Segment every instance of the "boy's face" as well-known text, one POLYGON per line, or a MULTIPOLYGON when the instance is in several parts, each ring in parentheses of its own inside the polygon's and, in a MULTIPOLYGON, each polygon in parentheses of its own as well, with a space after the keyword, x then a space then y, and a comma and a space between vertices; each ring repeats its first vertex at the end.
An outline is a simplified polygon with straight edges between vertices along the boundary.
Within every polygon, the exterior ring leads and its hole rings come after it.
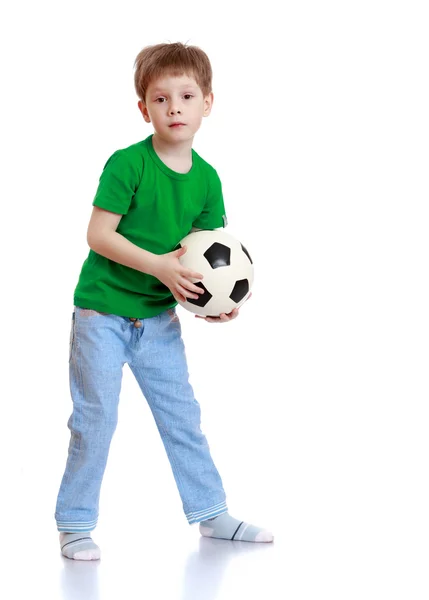
POLYGON ((170 76, 164 76, 150 83, 147 90, 145 102, 139 101, 138 105, 145 121, 152 124, 157 134, 169 143, 176 143, 191 140, 201 125, 202 118, 210 114, 213 101, 213 92, 204 97, 200 88, 193 77, 183 75, 178 77, 170 76), (176 123, 181 123, 181 125, 172 126, 176 123))

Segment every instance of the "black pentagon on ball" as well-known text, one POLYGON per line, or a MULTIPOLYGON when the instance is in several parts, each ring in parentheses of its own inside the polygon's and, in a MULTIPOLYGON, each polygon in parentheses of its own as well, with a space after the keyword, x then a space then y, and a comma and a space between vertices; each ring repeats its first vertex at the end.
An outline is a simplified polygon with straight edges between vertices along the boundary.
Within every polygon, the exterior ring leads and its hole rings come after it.
POLYGON ((239 280, 235 283, 233 290, 230 295, 230 297, 234 302, 239 303, 245 296, 249 291, 249 283, 247 279, 239 280))
POLYGON ((248 251, 247 250, 243 245, 242 243, 241 245, 242 249, 244 253, 245 253, 249 260, 252 265, 253 263, 253 262, 248 251))
POLYGON ((215 269, 221 267, 230 266, 230 258, 231 252, 230 248, 221 243, 215 242, 208 248, 204 254, 204 256, 209 263, 212 268, 215 269))
POLYGON ((203 294, 199 294, 199 296, 197 299, 191 298, 187 298, 187 302, 189 302, 189 303, 200 307, 204 307, 209 302, 212 297, 212 296, 201 282, 198 282, 194 284, 205 291, 204 292, 203 294))

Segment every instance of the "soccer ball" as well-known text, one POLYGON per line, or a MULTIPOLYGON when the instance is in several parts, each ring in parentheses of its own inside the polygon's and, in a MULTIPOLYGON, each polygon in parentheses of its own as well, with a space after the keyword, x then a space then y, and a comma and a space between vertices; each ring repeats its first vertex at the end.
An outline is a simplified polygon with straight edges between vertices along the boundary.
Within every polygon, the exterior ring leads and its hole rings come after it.
POLYGON ((254 273, 253 262, 247 250, 235 237, 220 230, 203 230, 190 233, 181 240, 177 248, 187 245, 187 251, 179 259, 182 265, 203 275, 203 280, 192 280, 196 285, 204 290, 204 294, 199 294, 199 299, 187 298, 186 302, 179 301, 179 304, 189 311, 198 315, 218 317, 222 313, 230 313, 233 309, 241 306, 248 298, 253 283, 254 273))

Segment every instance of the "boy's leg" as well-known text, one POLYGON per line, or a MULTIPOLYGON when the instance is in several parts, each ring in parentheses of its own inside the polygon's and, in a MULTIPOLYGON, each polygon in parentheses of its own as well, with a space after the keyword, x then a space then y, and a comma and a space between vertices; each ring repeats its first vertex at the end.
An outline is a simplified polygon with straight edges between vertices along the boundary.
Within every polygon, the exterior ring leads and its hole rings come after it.
POLYGON ((194 396, 193 390, 188 380, 188 372, 184 346, 181 336, 180 322, 174 310, 169 310, 153 318, 141 320, 140 338, 129 364, 143 393, 149 404, 166 450, 181 498, 186 518, 190 524, 199 522, 227 512, 226 498, 221 479, 212 459, 207 440, 200 428, 201 413, 199 404, 194 396))
POLYGON ((98 516, 100 489, 104 473, 111 441, 117 422, 117 415, 123 365, 125 361, 125 342, 128 327, 124 327, 126 319, 112 315, 107 315, 91 310, 76 307, 73 316, 69 359, 71 396, 73 401, 73 412, 68 422, 68 426, 71 432, 66 468, 62 480, 57 500, 55 515, 58 531, 83 534, 91 531, 96 527, 98 516))

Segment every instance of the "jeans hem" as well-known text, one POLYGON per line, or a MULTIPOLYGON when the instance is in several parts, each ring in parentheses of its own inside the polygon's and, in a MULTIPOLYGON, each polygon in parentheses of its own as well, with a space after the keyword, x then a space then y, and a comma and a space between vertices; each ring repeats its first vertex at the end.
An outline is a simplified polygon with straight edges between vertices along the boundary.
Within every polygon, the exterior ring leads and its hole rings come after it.
POLYGON ((189 524, 199 523, 200 522, 227 512, 229 512, 225 501, 224 501, 201 511, 193 511, 185 515, 187 519, 189 524))
POLYGON ((73 522, 57 521, 57 529, 59 532, 76 533, 88 533, 92 531, 96 528, 98 520, 87 522, 73 522))

